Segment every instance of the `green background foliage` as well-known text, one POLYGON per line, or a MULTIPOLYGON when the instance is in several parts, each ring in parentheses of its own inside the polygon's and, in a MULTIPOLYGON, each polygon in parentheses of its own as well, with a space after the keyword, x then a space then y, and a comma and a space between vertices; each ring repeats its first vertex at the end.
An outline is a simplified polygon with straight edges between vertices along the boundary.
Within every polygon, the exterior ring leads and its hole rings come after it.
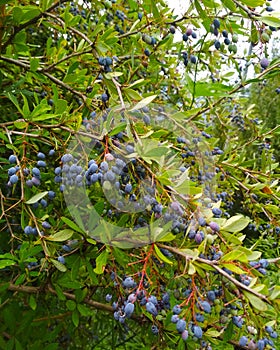
MULTIPOLYGON (((268 43, 280 26, 280 18, 264 9, 268 6, 263 0, 193 0, 182 17, 175 16, 164 1, 108 1, 0 1, 0 61, 1 107, 0 138, 1 227, 0 264, 0 349, 6 349, 187 349, 249 349, 238 345, 241 335, 247 336, 254 344, 268 335, 265 326, 279 329, 279 150, 279 95, 275 90, 280 87, 279 51, 275 50, 269 56, 268 43), (85 218, 82 204, 76 211, 66 204, 63 191, 55 179, 54 170, 63 164, 61 157, 67 152, 74 138, 81 147, 71 150, 86 161, 93 159, 99 164, 124 146, 135 145, 132 156, 136 160, 127 171, 136 192, 142 176, 152 179, 154 200, 164 208, 157 212, 152 205, 143 213, 130 213, 116 209, 108 199, 100 182, 86 188, 86 193, 99 217, 120 228, 115 237, 92 214, 85 218), (137 299, 132 317, 123 323, 114 320, 113 301, 118 302, 120 308, 130 293, 158 297, 158 316, 152 315, 137 299), (186 319, 190 336, 185 342, 171 320, 173 305, 182 305, 180 317, 186 319), (163 216, 172 201, 183 209, 175 226, 159 224, 158 217, 163 216), (46 166, 41 167, 40 185, 27 186, 38 160, 38 151, 46 154, 46 166), (203 312, 201 302, 206 300, 209 289, 219 291, 203 321, 195 321, 195 313, 203 312), (269 262, 267 270, 261 272, 249 264, 264 258, 269 262), (202 339, 195 338, 192 327, 195 323, 203 329, 202 339), (189 234, 193 227, 203 235, 202 241, 192 239, 189 234), (19 181, 12 185, 8 172, 14 166, 19 181), (129 276, 134 278, 135 286, 127 289, 122 282, 129 276), (152 240, 139 245, 147 226, 152 240), (167 292, 170 297, 170 307, 162 307, 162 296, 167 292), (245 320, 241 328, 237 327, 233 321, 237 315, 245 320), (267 68, 261 68, 260 58, 269 58, 267 68), (8 159, 11 154, 17 155, 17 164, 10 164, 8 159), (135 235, 133 242, 127 240, 124 231, 135 235), (26 226, 35 228, 35 234, 26 234, 26 226), (151 325, 157 326, 159 333, 155 336, 151 331, 151 325), (212 208, 221 209, 221 215, 214 215, 212 208), (213 222, 219 225, 219 230, 211 230, 213 222), (254 67, 252 75, 246 73, 249 66, 254 67), (179 158, 186 170, 179 170, 179 158), (49 198, 49 191, 55 191, 55 198, 49 198), (106 301, 107 294, 112 294, 112 302, 106 301), (198 223, 200 218, 205 218, 205 224, 198 223), (224 42, 226 35, 230 41, 229 45, 224 42), (51 228, 43 227, 46 220, 51 228), (247 277, 250 285, 242 283, 247 277), (47 155, 52 148, 55 155, 47 155)), ((266 349, 280 348, 279 340, 275 337, 273 346, 268 344, 266 349)))

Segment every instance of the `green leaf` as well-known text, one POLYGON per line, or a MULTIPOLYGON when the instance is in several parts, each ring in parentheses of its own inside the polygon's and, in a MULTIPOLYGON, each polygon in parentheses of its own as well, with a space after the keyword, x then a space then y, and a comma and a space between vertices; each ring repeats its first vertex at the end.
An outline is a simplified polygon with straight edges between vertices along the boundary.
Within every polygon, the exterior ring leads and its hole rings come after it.
POLYGON ((17 129, 23 129, 27 127, 28 125, 28 123, 24 121, 16 121, 15 120, 14 125, 17 129))
POLYGON ((146 106, 152 102, 157 96, 158 95, 152 95, 150 96, 149 96, 143 99, 139 102, 131 109, 129 110, 132 111, 138 110, 146 106))
POLYGON ((157 6, 157 2, 154 0, 152 0, 150 1, 152 8, 153 17, 158 20, 160 18, 160 14, 158 9, 157 6))
POLYGON ((238 214, 240 215, 236 215, 227 220, 225 224, 221 229, 229 232, 239 232, 241 231, 249 224, 250 220, 249 218, 243 217, 245 216, 238 214))
POLYGON ((245 253, 239 250, 234 250, 228 253, 223 256, 222 255, 221 261, 225 261, 226 262, 231 261, 235 261, 235 260, 247 263, 248 262, 248 258, 245 253))
POLYGON ((67 300, 66 305, 67 309, 70 311, 74 311, 76 308, 76 302, 72 300, 67 300))
POLYGON ((33 311, 36 310, 37 306, 37 303, 35 297, 32 295, 30 295, 29 300, 29 305, 33 311))
POLYGON ((267 304, 261 299, 253 294, 249 292, 244 290, 243 293, 250 303, 254 308, 260 311, 266 311, 267 309, 267 304))
POLYGON ((228 8, 230 11, 234 12, 236 11, 236 7, 234 2, 232 1, 234 0, 222 0, 222 2, 226 8, 228 8))
POLYGON ((13 18, 16 24, 19 24, 23 15, 23 12, 21 8, 19 7, 14 7, 12 12, 13 16, 13 18))
POLYGON ((39 65, 39 59, 37 58, 32 58, 30 61, 30 70, 34 72, 38 69, 39 65))
POLYGON ((72 321, 75 327, 78 327, 79 323, 79 312, 77 310, 74 310, 73 314, 72 312, 72 321))
POLYGON ((29 200, 24 203, 28 204, 33 204, 37 202, 47 195, 48 193, 48 191, 44 191, 44 192, 39 193, 30 198, 29 200))
POLYGON ((62 272, 66 272, 67 270, 66 266, 58 261, 54 259, 50 259, 50 260, 57 269, 62 272))
POLYGON ((87 307, 85 305, 79 304, 78 303, 77 308, 79 312, 82 316, 87 317, 91 315, 92 315, 92 311, 87 307))
POLYGON ((48 236, 45 237, 45 239, 52 241, 58 242, 62 242, 70 239, 75 231, 68 229, 64 229, 52 235, 48 236))
POLYGON ((263 16, 259 18, 258 19, 267 25, 275 27, 279 27, 280 25, 280 19, 278 17, 268 16, 263 16))
POLYGON ((231 271, 237 274, 246 274, 246 271, 243 270, 239 267, 233 264, 228 263, 225 263, 221 264, 221 266, 226 268, 231 271))
POLYGON ((250 7, 254 7, 261 6, 265 3, 265 0, 240 0, 240 2, 250 7))
POLYGON ((276 285, 273 289, 271 295, 269 297, 270 301, 271 300, 277 299, 280 295, 280 286, 278 285, 276 285))
POLYGON ((154 245, 155 250, 156 254, 159 259, 160 260, 167 263, 167 264, 172 265, 173 265, 173 262, 166 257, 160 250, 157 246, 158 245, 154 245))
POLYGON ((192 264, 191 260, 188 265, 188 274, 191 275, 195 274, 196 270, 196 267, 192 264))
POLYGON ((98 274, 102 274, 104 271, 105 267, 107 263, 107 260, 109 255, 107 251, 105 249, 96 259, 96 266, 94 270, 95 273, 98 274))
POLYGON ((0 260, 0 269, 3 269, 9 266, 15 265, 16 263, 15 261, 11 260, 0 260))
POLYGON ((218 331, 217 330, 213 328, 209 328, 205 333, 205 336, 214 337, 214 338, 218 337, 222 334, 224 330, 218 331))
POLYGON ((162 242, 168 242, 172 241, 177 237, 170 232, 166 232, 166 233, 163 234, 165 235, 160 235, 158 239, 157 237, 157 241, 162 242))
POLYGON ((61 217, 61 220, 65 223, 71 228, 75 231, 80 233, 83 234, 85 233, 78 225, 69 219, 65 217, 61 217))

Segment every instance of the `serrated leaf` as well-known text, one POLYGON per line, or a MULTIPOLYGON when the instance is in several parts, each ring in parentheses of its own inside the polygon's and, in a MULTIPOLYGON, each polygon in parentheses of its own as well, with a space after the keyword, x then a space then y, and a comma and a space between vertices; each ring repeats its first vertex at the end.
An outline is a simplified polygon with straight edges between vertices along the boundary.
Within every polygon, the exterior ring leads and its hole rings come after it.
POLYGON ((156 254, 159 259, 160 260, 167 263, 167 264, 172 265, 173 265, 173 262, 166 257, 155 244, 154 246, 156 254))
POLYGON ((62 242, 67 240, 71 238, 74 232, 73 230, 68 229, 64 229, 52 235, 48 236, 45 237, 45 239, 52 241, 58 242, 62 242))
POLYGON ((238 214, 240 215, 236 215, 227 220, 225 224, 221 229, 229 232, 239 232, 241 231, 249 224, 250 220, 249 218, 243 217, 245 216, 238 214))
POLYGON ((138 110, 146 106, 154 100, 157 96, 158 95, 153 95, 149 96, 143 99, 139 102, 131 109, 129 110, 131 111, 138 110))
POLYGON ((250 303, 254 308, 260 311, 265 311, 267 310, 267 306, 265 302, 258 297, 251 293, 246 291, 243 291, 243 293, 250 303))
POLYGON ((66 266, 58 261, 54 259, 50 259, 50 260, 57 269, 62 272, 66 272, 67 270, 66 266))
POLYGON ((44 192, 39 193, 30 198, 29 200, 24 203, 28 204, 33 204, 37 202, 47 195, 48 193, 48 191, 44 191, 44 192))

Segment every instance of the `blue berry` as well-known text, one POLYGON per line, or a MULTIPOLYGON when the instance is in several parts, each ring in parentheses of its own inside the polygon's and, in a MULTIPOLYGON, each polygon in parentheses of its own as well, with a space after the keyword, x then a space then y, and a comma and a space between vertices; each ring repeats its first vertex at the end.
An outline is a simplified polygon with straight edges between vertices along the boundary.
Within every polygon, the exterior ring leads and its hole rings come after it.
POLYGON ((177 315, 179 315, 182 310, 180 306, 179 305, 175 305, 172 310, 173 313, 177 315))
POLYGON ((152 297, 151 295, 148 299, 148 302, 150 302, 154 304, 155 305, 159 304, 158 303, 157 298, 156 297, 152 295, 152 297))
POLYGON ((41 199, 40 204, 41 204, 43 208, 47 207, 47 203, 48 204, 46 200, 45 199, 41 199))
POLYGON ((33 169, 32 167, 32 175, 38 178, 40 178, 40 170, 38 168, 34 167, 33 169))
POLYGON ((248 341, 248 338, 246 336, 242 336, 239 341, 239 345, 243 347, 245 347, 248 341))
POLYGON ((257 349, 260 350, 264 350, 265 346, 265 344, 264 340, 260 339, 257 343, 257 349))
POLYGON ((107 94, 105 93, 104 92, 101 96, 102 103, 103 102, 109 101, 108 100, 109 98, 107 94))
POLYGON ((176 324, 176 328, 179 333, 182 333, 186 328, 186 321, 182 319, 180 319, 176 324))
POLYGON ((40 152, 37 154, 37 158, 44 160, 46 157, 44 153, 40 152))
POLYGON ((12 168, 8 169, 8 175, 10 176, 14 175, 17 171, 18 170, 14 167, 10 167, 12 168))
POLYGON ((216 296, 215 292, 211 290, 212 291, 208 291, 207 294, 207 298, 211 301, 213 302, 216 298, 216 296))
POLYGON ((156 325, 152 325, 151 330, 154 335, 157 335, 159 332, 158 327, 156 325))
POLYGON ((179 320, 180 319, 178 315, 176 314, 174 315, 172 315, 171 320, 172 323, 177 323, 179 320))
POLYGON ((47 221, 43 221, 45 222, 42 222, 42 227, 45 229, 50 229, 51 227, 51 226, 47 221))
POLYGON ((10 164, 15 164, 17 161, 17 157, 14 155, 10 155, 8 161, 9 159, 10 164))
POLYGON ((132 185, 129 183, 125 185, 125 189, 124 189, 126 193, 131 193, 132 189, 132 185))
POLYGON ((147 312, 151 313, 153 316, 157 316, 158 312, 155 306, 152 302, 147 302, 146 304, 146 308, 147 312))
POLYGON ((37 162, 37 166, 40 167, 46 167, 46 162, 42 160, 40 160, 37 162))
POLYGON ((127 277, 122 283, 123 287, 126 288, 133 288, 137 285, 136 284, 133 279, 132 277, 127 277))
POLYGON ((18 181, 18 176, 15 174, 11 176, 9 180, 12 185, 16 184, 18 181))
POLYGON ((134 311, 134 304, 132 303, 127 303, 124 309, 124 314, 125 312, 126 317, 129 317, 127 318, 131 317, 131 316, 134 311))
POLYGON ((32 234, 32 232, 33 228, 30 226, 26 226, 24 229, 24 233, 28 235, 32 234))
POLYGON ((210 304, 206 301, 202 301, 200 305, 200 306, 203 310, 203 311, 207 313, 211 313, 211 308, 210 304))
POLYGON ((193 328, 193 332, 195 337, 199 339, 203 338, 202 337, 202 333, 203 334, 202 330, 200 326, 195 325, 193 328))
POLYGON ((59 256, 57 259, 57 261, 61 263, 61 264, 65 264, 65 258, 63 256, 59 256))
POLYGON ((213 207, 212 212, 214 215, 214 216, 218 216, 218 217, 222 215, 222 210, 219 208, 214 208, 213 207))
POLYGON ((61 162, 64 163, 68 163, 72 161, 73 160, 73 156, 70 154, 64 154, 61 158, 61 162))

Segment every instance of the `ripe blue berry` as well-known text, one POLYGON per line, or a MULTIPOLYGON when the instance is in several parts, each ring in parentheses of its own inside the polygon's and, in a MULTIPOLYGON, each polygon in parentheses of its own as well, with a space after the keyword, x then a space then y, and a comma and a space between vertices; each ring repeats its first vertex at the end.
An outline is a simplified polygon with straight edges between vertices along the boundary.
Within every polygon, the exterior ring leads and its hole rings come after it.
POLYGON ((40 160, 37 162, 37 166, 40 167, 46 167, 46 162, 42 160, 40 160))
POLYGON ((180 319, 178 315, 176 314, 174 315, 172 315, 171 320, 172 323, 177 323, 179 320, 180 319))
POLYGON ((202 337, 202 333, 203 334, 202 330, 200 326, 195 325, 193 328, 193 332, 195 337, 199 339, 203 338, 202 337))
POLYGON ((209 313, 211 313, 211 308, 210 304, 206 301, 202 301, 200 304, 200 306, 204 312, 209 313))
POLYGON ((18 181, 18 176, 15 174, 11 176, 9 180, 12 185, 16 184, 18 181))
POLYGON ((132 314, 134 311, 134 304, 129 302, 130 303, 127 303, 124 309, 124 312, 126 316, 127 317, 129 318, 132 314))
POLYGON ((10 155, 8 161, 9 159, 10 164, 15 164, 17 161, 17 157, 14 155, 10 155))
POLYGON ((44 160, 46 157, 44 153, 40 152, 37 154, 37 158, 44 160))
POLYGON ((180 319, 176 324, 176 328, 179 333, 182 333, 186 328, 186 321, 182 319, 180 319))
POLYGON ((101 97, 102 102, 107 102, 109 98, 107 94, 105 93, 104 92, 101 96, 101 97))
POLYGON ((65 264, 65 258, 63 256, 59 256, 57 259, 57 261, 61 263, 61 264, 65 264))
POLYGON ((157 316, 158 312, 155 306, 152 302, 147 302, 146 304, 146 308, 147 312, 151 313, 153 316, 157 316))
POLYGON ((159 332, 158 327, 156 325, 152 325, 151 330, 154 335, 157 335, 159 332))
POLYGON ((175 305, 172 310, 173 313, 177 315, 179 315, 182 310, 180 306, 179 305, 175 305))
POLYGON ((243 347, 245 347, 248 341, 248 338, 246 336, 242 336, 239 341, 239 345, 243 347))

